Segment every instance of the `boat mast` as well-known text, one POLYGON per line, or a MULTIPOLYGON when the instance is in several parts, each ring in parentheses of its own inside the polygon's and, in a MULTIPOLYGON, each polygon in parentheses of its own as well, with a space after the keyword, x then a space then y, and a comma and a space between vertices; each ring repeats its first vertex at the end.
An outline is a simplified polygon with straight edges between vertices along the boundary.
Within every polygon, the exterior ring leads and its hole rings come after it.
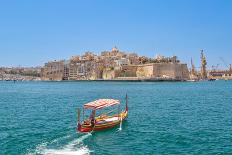
POLYGON ((195 72, 195 66, 194 66, 192 58, 191 59, 191 73, 194 77, 196 75, 195 72))
POLYGON ((77 116, 78 124, 80 124, 80 108, 78 108, 77 111, 77 116))
POLYGON ((84 121, 84 115, 85 109, 83 107, 83 123, 84 121))
POLYGON ((118 118, 119 120, 120 109, 120 105, 118 105, 118 118))
POLYGON ((126 111, 128 111, 128 97, 126 93, 126 111))

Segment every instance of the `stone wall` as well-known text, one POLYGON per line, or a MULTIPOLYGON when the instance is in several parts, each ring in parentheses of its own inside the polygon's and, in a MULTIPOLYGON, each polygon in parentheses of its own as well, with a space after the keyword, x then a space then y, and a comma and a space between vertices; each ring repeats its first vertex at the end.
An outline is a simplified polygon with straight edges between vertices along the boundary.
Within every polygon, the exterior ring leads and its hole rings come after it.
POLYGON ((122 66, 121 68, 121 72, 119 76, 122 77, 136 77, 137 76, 136 73, 138 66, 136 65, 125 65, 127 66, 122 66))
POLYGON ((121 71, 119 70, 104 70, 103 73, 102 78, 103 76, 103 79, 107 80, 111 80, 116 78, 120 76, 121 71))
POLYGON ((44 67, 42 68, 41 69, 41 79, 44 80, 53 80, 58 81, 63 80, 64 76, 64 61, 56 61, 52 62, 46 63, 44 67))
MULTIPOLYGON (((117 79, 115 78, 132 77, 132 78, 136 77, 140 79, 159 78, 164 78, 179 80, 187 80, 191 77, 189 77, 189 72, 187 66, 187 64, 175 63, 149 63, 151 64, 135 65, 126 65, 122 66, 119 68, 108 68, 98 73, 96 69, 91 72, 86 78, 88 79, 95 80, 101 78, 100 74, 101 74, 103 79, 108 80, 117 79)), ((64 69, 65 67, 63 62, 52 62, 45 65, 45 67, 41 69, 41 75, 42 73, 41 79, 44 80, 63 80, 65 71, 64 69)), ((76 80, 76 75, 77 71, 73 65, 74 68, 70 67, 69 68, 69 79, 76 80)))
POLYGON ((154 76, 154 66, 152 65, 140 65, 142 66, 138 66, 136 73, 136 76, 140 78, 146 78, 154 76))
POLYGON ((44 81, 51 80, 58 81, 63 80, 63 71, 59 72, 61 71, 56 71, 58 72, 54 71, 52 72, 48 72, 44 73, 47 74, 43 76, 42 75, 41 80, 46 80, 44 81))
POLYGON ((158 64, 153 64, 153 75, 154 77, 158 77, 171 78, 181 80, 185 80, 189 79, 189 74, 187 66, 187 64, 171 63, 156 63, 158 64))
MULTIPOLYGON (((157 78, 155 77, 164 78, 170 78, 178 80, 188 80, 189 78, 189 74, 188 69, 186 64, 174 63, 150 63, 152 64, 136 65, 123 66, 121 72, 119 76, 122 77, 129 77, 148 78, 157 78)), ((116 77, 118 76, 113 76, 116 77)))

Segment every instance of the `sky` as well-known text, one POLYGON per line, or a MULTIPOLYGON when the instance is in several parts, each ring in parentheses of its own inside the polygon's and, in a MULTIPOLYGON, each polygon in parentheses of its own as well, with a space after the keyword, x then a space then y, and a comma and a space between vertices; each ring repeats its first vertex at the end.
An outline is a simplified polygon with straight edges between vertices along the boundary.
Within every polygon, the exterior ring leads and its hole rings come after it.
POLYGON ((232 0, 32 0, 22 0, 18 1, 10 0, 2 0, 0 3, 0 66, 5 66, 9 67, 14 66, 42 66, 45 62, 53 60, 68 59, 72 56, 82 54, 86 51, 92 51, 99 55, 101 51, 109 50, 116 45, 121 51, 135 52, 141 55, 152 57, 158 54, 166 56, 177 55, 182 62, 189 65, 192 57, 196 67, 200 67, 200 50, 204 49, 208 64, 208 68, 219 63, 219 68, 225 68, 225 63, 229 64, 232 63, 232 0))

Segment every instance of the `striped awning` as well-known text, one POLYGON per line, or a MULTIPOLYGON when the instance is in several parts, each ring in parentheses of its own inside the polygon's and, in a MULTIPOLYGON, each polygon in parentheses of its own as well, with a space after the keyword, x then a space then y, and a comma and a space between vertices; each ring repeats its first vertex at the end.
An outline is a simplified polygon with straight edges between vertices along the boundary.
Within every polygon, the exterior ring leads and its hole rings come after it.
POLYGON ((87 109, 93 109, 95 110, 111 106, 115 105, 120 104, 120 101, 119 100, 111 99, 98 99, 98 100, 84 104, 84 108, 87 109))

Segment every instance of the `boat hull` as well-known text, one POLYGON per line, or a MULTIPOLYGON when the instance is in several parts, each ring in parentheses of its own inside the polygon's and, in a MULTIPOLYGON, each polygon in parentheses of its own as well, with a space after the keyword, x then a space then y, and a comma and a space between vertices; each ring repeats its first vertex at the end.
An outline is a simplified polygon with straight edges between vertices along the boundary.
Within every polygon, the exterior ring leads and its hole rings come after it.
POLYGON ((127 110, 119 114, 120 117, 117 117, 118 119, 110 121, 101 121, 97 119, 95 124, 94 126, 82 124, 78 123, 77 131, 80 132, 85 132, 100 131, 112 128, 117 126, 121 124, 120 123, 126 119, 128 115, 128 111, 127 110))

